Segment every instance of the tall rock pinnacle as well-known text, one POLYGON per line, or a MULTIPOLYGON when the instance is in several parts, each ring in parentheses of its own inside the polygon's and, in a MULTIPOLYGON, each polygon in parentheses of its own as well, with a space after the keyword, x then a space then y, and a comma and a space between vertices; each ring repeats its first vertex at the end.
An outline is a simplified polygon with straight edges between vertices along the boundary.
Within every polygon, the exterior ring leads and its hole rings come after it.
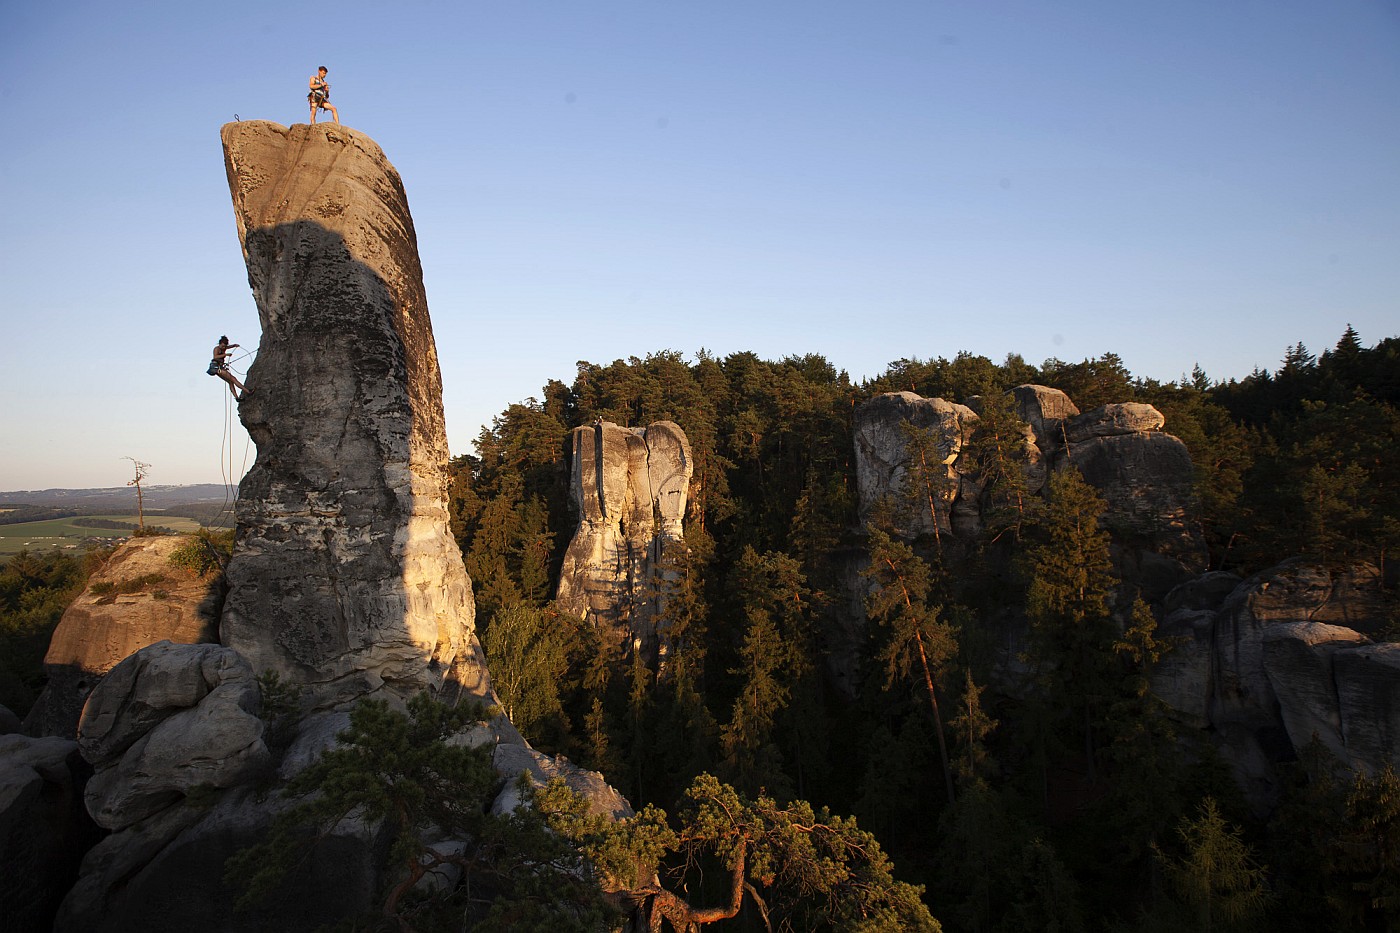
POLYGON ((237 224, 262 328, 258 357, 250 368, 240 416, 257 446, 257 460, 240 486, 237 542, 226 573, 230 588, 221 622, 221 641, 245 655, 255 667, 310 687, 322 703, 361 696, 384 686, 398 693, 445 687, 489 697, 485 661, 475 634, 473 593, 457 546, 448 529, 445 489, 446 443, 439 366, 423 285, 414 229, 400 176, 372 139, 338 124, 294 125, 249 121, 226 124, 221 133, 237 224))

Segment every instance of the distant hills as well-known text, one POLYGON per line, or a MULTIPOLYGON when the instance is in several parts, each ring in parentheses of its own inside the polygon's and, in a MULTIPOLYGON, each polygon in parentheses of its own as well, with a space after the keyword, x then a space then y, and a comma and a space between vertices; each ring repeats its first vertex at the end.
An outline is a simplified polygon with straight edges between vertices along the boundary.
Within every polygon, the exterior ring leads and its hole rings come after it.
MULTIPOLYGON (((0 526, 6 527, 83 516, 134 516, 138 513, 135 488, 123 486, 106 488, 25 490, 0 492, 0 526)), ((237 497, 237 487, 217 484, 196 484, 192 485, 143 485, 144 512, 148 521, 157 521, 163 517, 186 517, 206 525, 223 526, 230 522, 232 506, 237 497)))
MULTIPOLYGON (((120 511, 135 509, 137 493, 133 487, 122 486, 106 488, 0 491, 0 508, 26 505, 85 512, 120 511)), ((188 505, 220 504, 236 497, 237 487, 218 484, 195 484, 191 485, 143 485, 142 490, 146 510, 159 510, 188 505)))

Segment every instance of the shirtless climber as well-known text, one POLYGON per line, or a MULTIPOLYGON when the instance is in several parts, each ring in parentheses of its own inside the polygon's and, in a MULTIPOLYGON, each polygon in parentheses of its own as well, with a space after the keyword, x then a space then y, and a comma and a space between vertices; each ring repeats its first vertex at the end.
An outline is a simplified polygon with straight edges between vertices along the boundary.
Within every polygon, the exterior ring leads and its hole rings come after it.
POLYGON ((309 82, 310 91, 307 96, 310 107, 310 123, 315 125, 318 110, 329 110, 337 124, 339 123, 337 108, 329 102, 330 84, 325 80, 328 70, 325 66, 320 66, 316 74, 310 77, 309 82))
POLYGON ((217 376, 228 383, 230 391, 236 400, 242 400, 237 390, 242 390, 245 397, 248 393, 247 389, 233 374, 230 370, 227 362, 227 358, 233 348, 240 347, 235 343, 229 343, 228 336, 220 336, 218 344, 214 347, 211 361, 206 372, 212 376, 217 376))

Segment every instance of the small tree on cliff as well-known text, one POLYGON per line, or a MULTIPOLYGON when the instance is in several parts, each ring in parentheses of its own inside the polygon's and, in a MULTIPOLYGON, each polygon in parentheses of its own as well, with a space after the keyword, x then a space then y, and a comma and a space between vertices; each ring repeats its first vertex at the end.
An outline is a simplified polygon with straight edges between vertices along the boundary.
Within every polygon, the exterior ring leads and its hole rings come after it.
POLYGON ((145 463, 128 456, 123 458, 130 460, 134 467, 134 479, 126 484, 135 487, 138 499, 138 533, 145 533, 144 518, 144 502, 142 484, 146 477, 150 468, 150 464, 145 463))

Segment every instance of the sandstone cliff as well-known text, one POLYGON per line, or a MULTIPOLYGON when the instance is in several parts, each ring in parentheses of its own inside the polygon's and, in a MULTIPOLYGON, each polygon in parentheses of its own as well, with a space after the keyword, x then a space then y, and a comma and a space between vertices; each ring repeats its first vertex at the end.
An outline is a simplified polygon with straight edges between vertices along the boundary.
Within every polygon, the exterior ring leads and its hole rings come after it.
MULTIPOLYGON (((1154 407, 1137 403, 1110 404, 1083 414, 1062 391, 1042 386, 1022 385, 1010 391, 1015 409, 1027 432, 1027 457, 1022 466, 1030 493, 1040 492, 1048 471, 1074 466, 1108 503, 1104 523, 1112 535, 1119 573, 1153 600, 1206 568, 1204 537, 1191 514, 1193 499, 1191 459, 1182 441, 1162 431, 1164 419, 1154 407)), ((882 500, 892 504, 897 529, 909 538, 936 532, 969 542, 982 530, 980 482, 964 451, 977 422, 978 398, 966 405, 899 392, 877 396, 856 409, 854 428, 860 519, 865 523, 882 500), (910 507, 911 429, 931 434, 941 462, 935 465, 942 488, 933 509, 910 507)))
POLYGON ((564 610, 586 618, 618 641, 630 635, 652 646, 657 582, 664 547, 683 540, 682 522, 693 464, 688 440, 678 424, 660 421, 641 430, 602 422, 574 429, 572 443, 571 493, 579 514, 579 526, 565 554, 557 598, 564 610))
POLYGON ((32 735, 75 737, 83 703, 99 679, 127 656, 148 645, 164 640, 180 643, 215 642, 218 638, 218 613, 223 589, 217 573, 202 577, 190 570, 171 564, 170 555, 198 540, 189 536, 135 537, 118 547, 65 612, 52 637, 45 659, 46 685, 26 719, 25 730, 32 735))
POLYGON ((445 466, 448 456, 441 402, 441 381, 411 217, 400 177, 373 140, 341 125, 281 125, 247 120, 223 127, 225 161, 239 234, 263 331, 257 359, 250 368, 240 414, 257 446, 257 460, 240 486, 236 550, 227 570, 229 590, 221 627, 222 642, 244 654, 257 670, 269 669, 314 688, 328 703, 353 698, 387 685, 399 694, 450 686, 482 698, 489 695, 484 660, 475 634, 472 589, 446 521, 445 466))

